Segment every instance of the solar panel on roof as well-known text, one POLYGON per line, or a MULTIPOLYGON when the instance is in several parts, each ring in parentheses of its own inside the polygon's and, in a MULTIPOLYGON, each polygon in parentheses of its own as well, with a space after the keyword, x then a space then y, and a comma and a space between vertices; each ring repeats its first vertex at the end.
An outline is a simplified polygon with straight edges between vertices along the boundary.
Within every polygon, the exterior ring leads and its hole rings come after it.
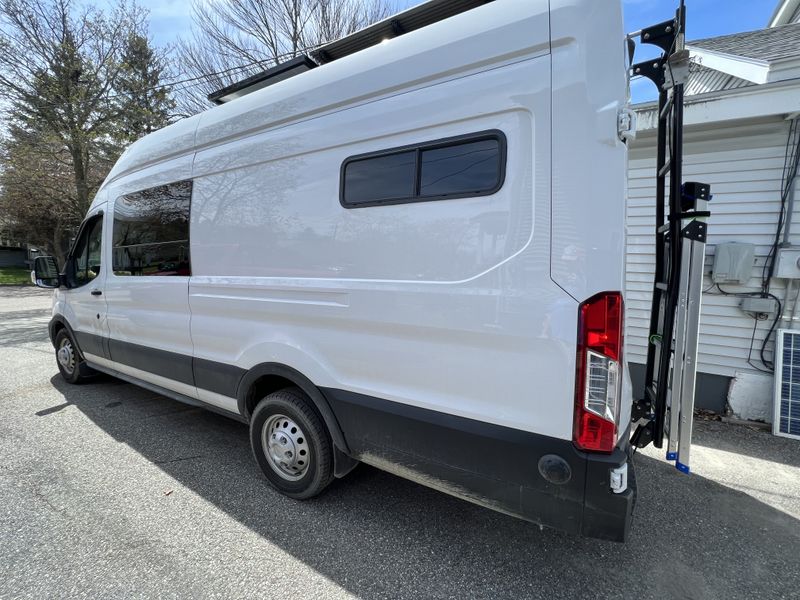
POLYGON ((800 331, 782 329, 778 331, 776 347, 775 376, 775 388, 773 428, 773 434, 800 439, 800 331))
POLYGON ((311 52, 312 57, 321 64, 330 62, 372 46, 380 44, 383 40, 396 37, 424 27, 486 4, 494 0, 431 0, 406 10, 338 40, 329 43, 311 52))
POLYGON ((209 94, 207 98, 215 104, 222 104, 243 96, 255 91, 300 74, 318 66, 307 55, 301 55, 252 76, 209 94))

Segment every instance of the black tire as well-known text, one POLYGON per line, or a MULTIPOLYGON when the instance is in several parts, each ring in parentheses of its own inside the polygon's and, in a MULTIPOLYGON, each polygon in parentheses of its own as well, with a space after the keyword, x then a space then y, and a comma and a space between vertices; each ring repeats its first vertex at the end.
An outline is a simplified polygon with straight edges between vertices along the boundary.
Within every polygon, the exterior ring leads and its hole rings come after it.
POLYGON ((60 372, 64 380, 71 384, 77 384, 84 381, 88 378, 86 375, 90 370, 86 364, 75 341, 66 328, 62 328, 57 334, 55 339, 56 361, 60 372), (64 361, 59 357, 59 353, 62 348, 66 348, 72 357, 71 361, 64 361))
POLYGON ((333 447, 330 435, 322 419, 313 406, 312 402, 300 389, 292 387, 273 392, 260 401, 253 413, 250 423, 250 438, 252 451, 256 461, 272 486, 285 495, 295 499, 309 499, 319 494, 333 481, 333 447), (276 453, 285 451, 293 456, 284 463, 275 459, 276 453), (285 445, 280 446, 282 437, 285 445))

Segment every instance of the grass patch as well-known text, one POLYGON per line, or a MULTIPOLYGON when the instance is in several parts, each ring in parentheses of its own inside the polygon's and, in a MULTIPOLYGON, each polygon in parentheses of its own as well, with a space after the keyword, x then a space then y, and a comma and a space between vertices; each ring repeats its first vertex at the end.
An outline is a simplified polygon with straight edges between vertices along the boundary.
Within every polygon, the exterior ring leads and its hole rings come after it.
POLYGON ((30 271, 24 268, 8 267, 0 267, 0 285, 31 285, 30 275, 30 271))

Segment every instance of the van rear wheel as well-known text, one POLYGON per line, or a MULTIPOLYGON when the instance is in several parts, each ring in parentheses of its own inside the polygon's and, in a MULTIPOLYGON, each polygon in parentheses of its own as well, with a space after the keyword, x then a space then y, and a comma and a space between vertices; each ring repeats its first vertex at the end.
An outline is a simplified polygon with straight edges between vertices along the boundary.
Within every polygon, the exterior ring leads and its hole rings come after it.
POLYGON ((308 499, 321 493, 333 479, 333 454, 331 438, 321 418, 317 413, 308 397, 299 388, 287 388, 275 392, 262 399, 254 411, 250 424, 251 447, 256 460, 270 483, 283 494, 296 499, 308 499))

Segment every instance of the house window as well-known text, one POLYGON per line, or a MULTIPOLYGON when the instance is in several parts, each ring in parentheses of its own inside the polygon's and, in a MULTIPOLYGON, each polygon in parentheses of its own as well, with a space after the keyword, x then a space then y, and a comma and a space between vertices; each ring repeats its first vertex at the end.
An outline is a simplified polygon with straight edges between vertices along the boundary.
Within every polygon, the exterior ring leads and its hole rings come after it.
POLYGON ((187 276, 191 274, 189 247, 189 228, 192 181, 181 181, 144 190, 123 196, 117 199, 114 206, 113 245, 113 273, 118 276, 187 276))
POLYGON ((506 138, 501 131, 489 131, 399 148, 349 158, 343 163, 340 199, 342 205, 348 208, 483 196, 496 193, 502 186, 505 174, 506 138))

